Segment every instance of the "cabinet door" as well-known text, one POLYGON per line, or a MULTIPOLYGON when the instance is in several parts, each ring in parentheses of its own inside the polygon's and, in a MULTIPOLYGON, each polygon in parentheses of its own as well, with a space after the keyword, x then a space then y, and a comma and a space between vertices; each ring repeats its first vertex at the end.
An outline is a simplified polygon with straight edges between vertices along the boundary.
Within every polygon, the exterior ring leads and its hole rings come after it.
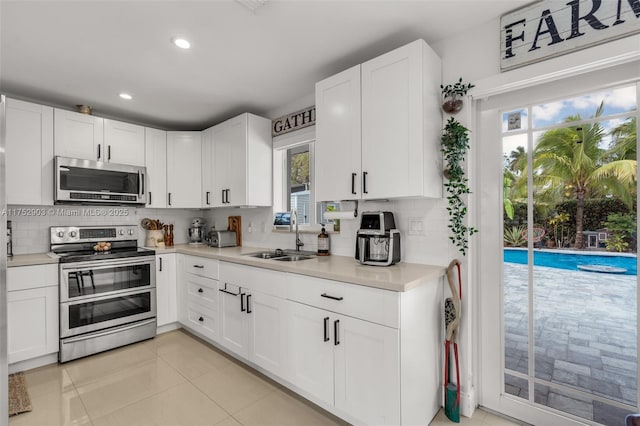
POLYGON ((246 312, 245 300, 246 294, 240 292, 243 290, 240 287, 226 283, 219 283, 220 289, 226 291, 220 291, 219 300, 220 324, 220 343, 227 348, 247 360, 249 356, 249 322, 246 312))
POLYGON ((247 295, 247 317, 250 323, 249 331, 250 341, 249 360, 268 371, 281 377, 285 376, 287 363, 286 357, 287 352, 286 323, 287 318, 286 311, 287 304, 286 300, 253 291, 247 295))
POLYGON ((337 332, 334 338, 335 406, 367 424, 388 425, 400 425, 400 394, 399 335, 398 330, 346 316, 336 316, 332 325, 337 332))
POLYGON ((288 342, 290 361, 289 380, 296 386, 327 404, 333 405, 334 399, 333 351, 334 345, 332 338, 333 332, 330 312, 305 305, 288 301, 288 342))
MULTIPOLYGON (((423 188, 422 168, 424 163, 423 136, 423 106, 422 51, 424 42, 419 40, 362 64, 362 165, 363 179, 363 199, 393 197, 422 196, 423 188)), ((440 116, 434 119, 440 121, 440 116)))
POLYGON ((149 128, 145 128, 145 164, 147 171, 146 182, 146 186, 148 193, 148 200, 147 207, 154 208, 167 208, 167 132, 160 130, 149 128))
POLYGON ((226 207, 246 205, 246 165, 247 151, 246 147, 247 129, 247 113, 219 124, 214 131, 215 169, 215 206, 226 207))
POLYGON ((316 179, 315 188, 317 201, 326 201, 356 199, 361 198, 361 109, 360 66, 358 65, 322 81, 316 84, 316 114, 315 173, 316 179))
POLYGON ((215 128, 211 127, 202 132, 202 155, 201 159, 202 167, 202 207, 213 207, 215 194, 215 179, 214 134, 215 128))
POLYGON ((12 204, 35 205, 53 205, 53 108, 41 105, 11 99, 7 99, 6 110, 6 183, 7 203, 12 204))
POLYGON ((115 163, 139 166, 145 166, 145 130, 143 126, 118 121, 109 119, 104 119, 104 139, 105 153, 107 161, 115 163))
POLYGON ((271 120, 251 114, 246 114, 247 118, 247 137, 246 182, 243 184, 246 189, 246 196, 245 205, 256 206, 271 206, 273 203, 273 146, 271 134, 271 120))
POLYGON ((177 302, 176 269, 176 254, 166 254, 164 255, 156 255, 156 287, 157 309, 157 325, 160 326, 178 321, 177 302))
POLYGON ((50 286, 36 289, 13 291, 7 293, 8 355, 8 363, 13 363, 57 352, 59 347, 58 314, 58 286, 50 286))
POLYGON ((167 203, 169 208, 201 208, 201 132, 175 132, 171 131, 167 133, 167 181, 168 199, 167 203))
POLYGON ((106 158, 103 147, 103 125, 104 120, 101 118, 65 110, 54 109, 54 148, 56 156, 93 160, 106 161, 106 158))

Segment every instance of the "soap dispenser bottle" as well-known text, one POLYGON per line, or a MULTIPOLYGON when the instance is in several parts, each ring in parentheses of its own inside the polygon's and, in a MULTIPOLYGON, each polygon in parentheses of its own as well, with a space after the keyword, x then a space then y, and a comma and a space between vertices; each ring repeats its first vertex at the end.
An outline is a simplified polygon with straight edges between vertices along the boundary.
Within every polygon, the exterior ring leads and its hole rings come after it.
POLYGON ((324 223, 322 226, 321 232, 318 236, 318 244, 317 255, 322 256, 328 256, 330 248, 330 240, 329 235, 326 231, 324 223))

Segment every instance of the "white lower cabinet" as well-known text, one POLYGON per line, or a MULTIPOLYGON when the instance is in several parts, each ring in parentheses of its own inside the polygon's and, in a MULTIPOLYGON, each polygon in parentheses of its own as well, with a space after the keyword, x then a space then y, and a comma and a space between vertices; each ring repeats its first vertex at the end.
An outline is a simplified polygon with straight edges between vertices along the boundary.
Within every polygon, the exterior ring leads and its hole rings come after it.
POLYGON ((253 274, 263 271, 262 275, 269 273, 276 276, 281 276, 283 284, 286 274, 229 264, 221 262, 219 287, 220 305, 220 343, 231 351, 272 373, 279 376, 285 376, 286 356, 286 309, 287 305, 284 297, 273 296, 251 288, 260 284, 253 279, 253 274))
POLYGON ((220 316, 218 312, 218 305, 219 301, 217 289, 218 285, 218 261, 211 259, 201 259, 193 256, 179 255, 178 260, 178 278, 179 282, 178 301, 178 315, 180 323, 184 326, 215 342, 219 342, 219 326, 220 316), (196 271, 201 274, 197 275, 191 271, 196 271), (194 265, 202 267, 196 269, 194 265), (207 270, 206 274, 200 272, 207 270))
POLYGON ((176 254, 163 254, 161 255, 156 255, 156 287, 157 325, 158 327, 178 321, 177 294, 176 271, 176 254))
POLYGON ((332 405, 366 424, 391 425, 400 424, 399 363, 399 330, 294 302, 289 302, 289 351, 291 358, 290 382, 325 403, 332 405))
POLYGON ((7 268, 7 325, 8 363, 10 364, 58 352, 59 344, 59 320, 58 316, 59 308, 57 264, 7 268))

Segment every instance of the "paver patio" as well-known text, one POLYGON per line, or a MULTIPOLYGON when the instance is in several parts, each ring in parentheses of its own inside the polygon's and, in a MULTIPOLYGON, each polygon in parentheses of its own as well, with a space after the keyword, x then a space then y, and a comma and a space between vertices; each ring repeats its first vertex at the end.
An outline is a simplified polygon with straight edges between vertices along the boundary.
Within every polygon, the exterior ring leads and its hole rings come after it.
MULTIPOLYGON (((535 373, 537 378, 566 386, 635 406, 637 389, 636 288, 636 276, 574 271, 538 266, 534 266, 534 293, 535 373)), ((528 292, 527 265, 504 263, 505 365, 507 369, 528 374, 528 292)), ((623 424, 624 417, 629 411, 574 394, 564 390, 536 384, 535 395, 536 402, 605 424, 623 424)), ((505 381, 507 393, 528 398, 527 381, 507 374, 505 381)))

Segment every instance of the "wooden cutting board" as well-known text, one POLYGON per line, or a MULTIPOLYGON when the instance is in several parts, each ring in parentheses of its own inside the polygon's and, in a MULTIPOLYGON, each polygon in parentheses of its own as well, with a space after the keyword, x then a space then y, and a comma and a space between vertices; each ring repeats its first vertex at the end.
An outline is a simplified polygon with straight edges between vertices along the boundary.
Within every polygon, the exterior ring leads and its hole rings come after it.
POLYGON ((242 246, 242 229, 241 216, 228 216, 228 230, 236 232, 236 246, 242 246))

